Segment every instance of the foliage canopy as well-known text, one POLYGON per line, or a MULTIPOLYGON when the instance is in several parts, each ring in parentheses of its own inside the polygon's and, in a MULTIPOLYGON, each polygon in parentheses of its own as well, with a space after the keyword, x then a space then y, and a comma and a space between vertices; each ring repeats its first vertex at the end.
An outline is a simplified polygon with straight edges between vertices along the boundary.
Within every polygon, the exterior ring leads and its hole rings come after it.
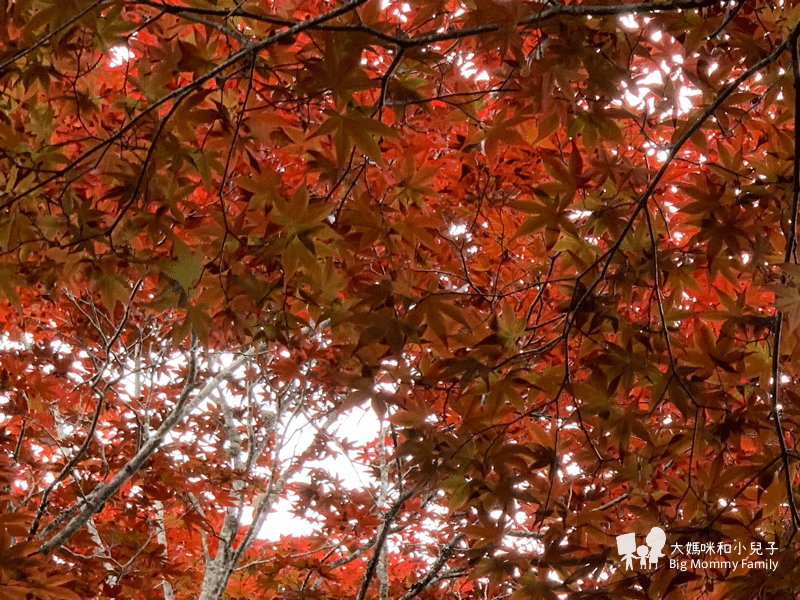
POLYGON ((800 435, 800 269, 797 262, 799 6, 790 0, 583 2, 488 0, 5 0, 0 38, 0 462, 0 596, 7 598, 349 598, 546 598, 792 598, 800 587, 798 467, 800 435), (732 570, 716 566, 625 570, 613 540, 629 530, 643 536, 655 525, 667 531, 666 554, 687 543, 734 545, 725 558, 741 560, 762 544, 775 567, 732 570), (307 523, 309 533, 264 537, 281 513, 307 523), (367 442, 352 441, 353 416, 367 410, 378 424, 367 442), (327 467, 335 456, 361 465, 357 486, 327 467))

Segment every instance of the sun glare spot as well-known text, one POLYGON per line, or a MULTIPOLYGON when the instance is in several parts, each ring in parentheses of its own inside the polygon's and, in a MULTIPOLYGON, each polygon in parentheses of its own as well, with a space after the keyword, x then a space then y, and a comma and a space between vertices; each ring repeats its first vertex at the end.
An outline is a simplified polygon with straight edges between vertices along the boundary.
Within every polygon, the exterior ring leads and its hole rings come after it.
POLYGON ((636 20, 633 15, 629 14, 620 16, 620 21, 623 27, 630 30, 635 30, 640 28, 639 24, 636 20))
POLYGON ((116 67, 124 65, 135 57, 135 54, 131 50, 124 46, 115 46, 110 49, 111 55, 109 65, 111 67, 116 67))
POLYGON ((467 232, 467 225, 463 223, 451 223, 448 229, 448 234, 454 237, 459 237, 463 235, 467 232))

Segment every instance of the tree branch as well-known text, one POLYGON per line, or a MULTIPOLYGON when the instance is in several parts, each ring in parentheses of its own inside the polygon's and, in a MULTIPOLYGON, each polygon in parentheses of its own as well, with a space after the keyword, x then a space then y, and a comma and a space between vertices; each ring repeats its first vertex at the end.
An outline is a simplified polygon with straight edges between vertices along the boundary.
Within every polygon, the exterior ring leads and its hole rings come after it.
POLYGON ((373 553, 368 563, 356 600, 364 600, 371 581, 374 575, 385 543, 388 536, 391 525, 397 517, 403 505, 413 494, 413 490, 408 490, 398 498, 384 516, 378 534, 373 553))
MULTIPOLYGON (((84 525, 88 520, 130 477, 134 475, 158 448, 166 435, 182 418, 188 414, 210 395, 213 390, 231 373, 236 370, 255 354, 251 348, 211 379, 189 403, 188 399, 190 394, 196 387, 196 358, 190 358, 190 368, 180 397, 175 407, 162 423, 152 437, 145 442, 137 454, 120 469, 108 483, 99 485, 80 503, 71 508, 72 513, 79 511, 61 531, 41 545, 38 552, 44 555, 61 546, 84 525)), ((41 537, 45 535, 64 520, 58 518, 42 531, 41 537)))
MULTIPOLYGON (((598 286, 604 280, 613 259, 631 230, 639 214, 645 207, 680 150, 725 101, 731 95, 748 79, 780 58, 788 49, 800 30, 800 22, 793 27, 789 37, 776 47, 774 51, 750 67, 724 88, 708 106, 700 113, 692 124, 672 145, 665 160, 637 201, 635 209, 626 222, 620 234, 608 250, 590 265, 577 277, 578 282, 599 264, 603 263, 601 272, 591 285, 586 287, 584 293, 572 304, 571 312, 573 316, 598 286)), ((566 338, 574 320, 568 318, 564 328, 566 338)))
MULTIPOLYGON (((775 316, 772 353, 771 415, 779 444, 788 504, 795 534, 800 528, 800 515, 795 499, 788 452, 779 410, 780 380, 781 376, 780 357, 781 338, 784 313, 776 310, 775 316)), ((794 140, 793 177, 792 204, 786 236, 784 263, 791 263, 797 242, 797 230, 798 208, 800 208, 800 50, 798 46, 798 31, 797 26, 787 41, 791 44, 793 76, 793 86, 795 91, 794 140)))
MULTIPOLYGON (((103 148, 115 142, 146 116, 164 104, 172 100, 179 100, 238 63, 243 59, 285 39, 346 13, 368 1, 366 0, 350 0, 335 9, 313 18, 295 24, 258 42, 246 46, 203 75, 197 77, 191 82, 168 93, 152 103, 106 139, 83 153, 50 177, 15 195, 1 205, 0 210, 8 208, 21 198, 25 197, 67 173, 103 148)), ((102 234, 111 234, 118 221, 102 234)))
POLYGON ((455 536, 452 540, 442 547, 437 558, 422 579, 415 583, 407 593, 402 596, 400 600, 410 600, 418 595, 433 584, 438 574, 452 555, 454 547, 466 536, 462 533, 455 536))
POLYGON ((9 66, 18 60, 46 43, 51 39, 63 31, 75 25, 82 17, 102 4, 106 0, 97 0, 91 4, 72 18, 68 20, 45 35, 35 43, 22 49, 10 58, 0 64, 0 75, 2 75, 4 70, 9 66))

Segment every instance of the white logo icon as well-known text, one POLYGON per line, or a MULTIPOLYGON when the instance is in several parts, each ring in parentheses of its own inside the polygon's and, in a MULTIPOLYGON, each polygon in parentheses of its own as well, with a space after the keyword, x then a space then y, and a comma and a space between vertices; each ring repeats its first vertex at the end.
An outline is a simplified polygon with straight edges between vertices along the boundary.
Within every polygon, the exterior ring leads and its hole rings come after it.
POLYGON ((618 552, 623 558, 626 570, 631 570, 634 555, 639 558, 640 568, 647 568, 648 561, 651 568, 657 567, 658 559, 664 555, 661 551, 665 545, 666 537, 664 530, 659 527, 653 527, 646 537, 646 545, 636 545, 636 533, 630 533, 616 536, 618 552))

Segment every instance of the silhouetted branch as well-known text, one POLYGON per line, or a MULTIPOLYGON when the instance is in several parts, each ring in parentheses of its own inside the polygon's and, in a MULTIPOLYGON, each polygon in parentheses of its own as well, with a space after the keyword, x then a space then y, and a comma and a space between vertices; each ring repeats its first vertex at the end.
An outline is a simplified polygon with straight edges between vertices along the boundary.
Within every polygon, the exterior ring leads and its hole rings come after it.
POLYGON ((381 553, 389 533, 391 525, 397 517, 404 503, 413 495, 413 491, 409 490, 402 494, 393 504, 384 516, 378 534, 373 553, 368 563, 356 600, 364 600, 371 581, 375 573, 381 553))
POLYGON ((410 600, 421 593, 435 582, 436 577, 452 555, 454 547, 466 536, 463 534, 458 534, 452 540, 442 547, 437 558, 423 577, 416 583, 411 588, 400 600, 410 600))

